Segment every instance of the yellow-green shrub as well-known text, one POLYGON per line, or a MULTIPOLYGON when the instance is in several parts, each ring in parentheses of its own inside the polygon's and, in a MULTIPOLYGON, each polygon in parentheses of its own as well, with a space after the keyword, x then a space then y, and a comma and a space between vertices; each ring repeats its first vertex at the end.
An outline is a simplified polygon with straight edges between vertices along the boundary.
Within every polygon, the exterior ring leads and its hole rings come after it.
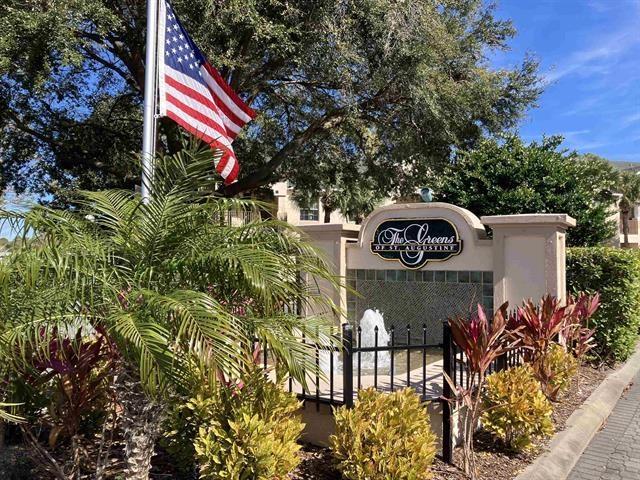
POLYGON ((195 456, 200 468, 200 478, 208 480, 229 479, 274 480, 285 479, 289 473, 295 469, 299 462, 297 441, 304 427, 297 414, 300 405, 294 395, 287 393, 266 378, 263 372, 256 370, 245 379, 242 388, 231 388, 221 385, 213 396, 206 398, 199 397, 191 400, 188 405, 201 420, 194 442, 195 456))
POLYGON ((532 369, 529 364, 490 374, 487 378, 483 401, 484 412, 481 418, 483 427, 505 443, 508 447, 519 450, 529 447, 535 437, 550 435, 553 431, 553 425, 551 419, 552 407, 549 401, 541 390, 539 381, 535 377, 532 369))
POLYGON ((548 398, 552 400, 556 400, 559 394, 566 390, 570 385, 573 378, 577 373, 579 365, 578 359, 571 353, 566 351, 565 348, 557 344, 552 344, 544 356, 537 360, 533 366, 534 372, 541 384, 543 391, 548 398))
POLYGON ((336 433, 331 439, 332 450, 339 461, 339 467, 344 477, 351 480, 410 480, 423 480, 431 478, 430 468, 436 452, 436 438, 430 427, 428 414, 419 397, 411 388, 389 394, 380 393, 372 389, 359 391, 357 402, 353 409, 340 408, 335 411, 336 433))

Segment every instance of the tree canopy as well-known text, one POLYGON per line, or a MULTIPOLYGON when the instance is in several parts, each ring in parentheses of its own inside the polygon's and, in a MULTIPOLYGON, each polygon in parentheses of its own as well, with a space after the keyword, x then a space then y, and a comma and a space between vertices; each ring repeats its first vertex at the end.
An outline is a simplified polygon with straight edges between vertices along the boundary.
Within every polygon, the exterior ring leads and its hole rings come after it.
MULTIPOLYGON (((505 49, 516 31, 509 21, 495 18, 493 8, 480 0, 330 0, 266 1, 244 0, 174 0, 173 4, 189 33, 233 87, 260 115, 234 143, 242 168, 239 181, 224 191, 231 196, 281 179, 310 191, 339 180, 355 186, 365 175, 380 194, 410 192, 450 159, 453 151, 473 147, 483 135, 511 129, 540 93, 536 61, 528 57, 511 69, 491 70, 486 57, 495 49, 505 49)), ((132 154, 140 149, 144 61, 145 1, 139 0, 71 0, 66 2, 7 0, 0 5, 0 139, 2 186, 12 185, 18 192, 27 189, 62 199, 71 188, 132 188, 140 179, 132 154)), ((181 148, 179 129, 169 121, 160 122, 161 147, 170 153, 181 148)))
POLYGON ((577 226, 568 230, 567 245, 592 246, 611 239, 616 233, 615 223, 611 218, 616 212, 613 194, 618 178, 618 173, 607 161, 594 155, 581 155, 561 149, 562 137, 544 138, 541 142, 523 143, 518 137, 509 137, 505 141, 489 140, 483 141, 478 148, 468 153, 463 153, 446 171, 435 188, 437 200, 453 203, 467 208, 478 216, 487 215, 534 213, 566 213, 576 219, 577 226))

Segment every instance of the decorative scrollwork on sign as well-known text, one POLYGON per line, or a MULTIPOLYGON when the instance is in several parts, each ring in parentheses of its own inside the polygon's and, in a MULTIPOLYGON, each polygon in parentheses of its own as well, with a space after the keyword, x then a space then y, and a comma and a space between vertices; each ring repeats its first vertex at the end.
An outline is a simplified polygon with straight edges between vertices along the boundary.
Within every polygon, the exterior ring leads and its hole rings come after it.
POLYGON ((428 261, 444 261, 462 252, 462 242, 454 225, 446 219, 435 218, 427 219, 393 219, 384 221, 376 228, 371 245, 371 251, 386 260, 397 260, 406 267, 412 269, 418 269, 424 266, 428 261))

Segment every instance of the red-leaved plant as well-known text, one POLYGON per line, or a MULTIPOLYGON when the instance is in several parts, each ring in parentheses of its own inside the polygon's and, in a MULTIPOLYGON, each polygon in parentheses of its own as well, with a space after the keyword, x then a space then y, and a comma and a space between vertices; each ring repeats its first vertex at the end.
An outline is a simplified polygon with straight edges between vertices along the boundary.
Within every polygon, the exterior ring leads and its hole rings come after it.
POLYGON ((48 416, 51 423, 49 434, 49 444, 52 449, 61 437, 71 438, 78 432, 81 422, 86 415, 102 407, 108 398, 108 377, 113 374, 113 367, 118 357, 116 346, 103 328, 97 327, 91 335, 85 335, 80 327, 73 338, 58 336, 57 331, 52 332, 47 352, 34 352, 33 368, 27 377, 32 385, 50 384, 54 386, 48 410, 48 416))
POLYGON ((571 320, 571 313, 572 307, 563 306, 557 298, 546 294, 542 299, 540 304, 536 305, 531 299, 524 301, 522 306, 509 316, 508 329, 515 335, 520 338, 524 348, 524 360, 528 363, 534 363, 546 354, 550 346, 559 335, 563 331, 568 327, 571 320))
POLYGON ((507 316, 508 302, 497 309, 490 323, 482 306, 478 304, 476 313, 469 319, 458 316, 448 320, 453 339, 457 346, 464 352, 466 373, 469 379, 468 389, 455 385, 451 378, 445 374, 446 380, 456 392, 457 399, 462 401, 467 407, 467 414, 460 420, 464 422, 463 453, 463 464, 465 472, 473 479, 477 476, 473 446, 473 436, 476 429, 481 411, 482 390, 484 385, 487 371, 495 360, 520 344, 521 338, 512 334, 507 328, 507 316))
POLYGON ((510 316, 507 329, 511 331, 514 336, 520 338, 524 351, 523 355, 525 362, 530 363, 546 395, 551 399, 555 399, 557 393, 553 386, 555 372, 547 364, 547 358, 551 346, 556 342, 580 359, 594 346, 593 338, 594 330, 587 328, 588 320, 595 312, 599 305, 599 294, 591 296, 581 293, 576 299, 569 297, 565 306, 558 298, 546 294, 537 306, 531 299, 527 300, 510 316))
POLYGON ((593 337, 595 333, 595 328, 589 328, 589 321, 600 306, 600 296, 598 292, 592 295, 581 292, 575 297, 569 296, 567 300, 567 304, 572 307, 571 314, 571 319, 566 326, 560 333, 558 337, 558 343, 570 351, 581 361, 586 353, 593 349, 596 345, 593 337))

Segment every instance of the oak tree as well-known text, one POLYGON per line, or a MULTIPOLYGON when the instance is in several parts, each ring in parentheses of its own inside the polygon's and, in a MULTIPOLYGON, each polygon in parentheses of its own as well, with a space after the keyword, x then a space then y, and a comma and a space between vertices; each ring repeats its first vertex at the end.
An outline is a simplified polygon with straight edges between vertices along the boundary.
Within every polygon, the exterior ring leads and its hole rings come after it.
MULTIPOLYGON (((506 48, 515 31, 510 21, 497 19, 493 7, 480 0, 174 0, 173 4, 188 32, 234 88, 260 115, 235 142, 242 169, 239 181, 224 191, 231 196, 283 179, 307 189, 331 182, 328 171, 355 186, 366 176, 380 195, 411 192, 451 158, 452 152, 475 145, 484 135, 502 132, 514 126, 541 91, 535 59, 525 58, 513 68, 491 69, 487 60, 492 51, 506 48)), ((0 145, 2 185, 64 199, 65 192, 73 188, 133 187, 139 180, 139 169, 133 158, 141 143, 141 106, 144 74, 145 0, 4 0, 0 6, 0 145)), ((169 121, 160 121, 161 148, 170 152, 181 148, 180 130, 169 121)))

